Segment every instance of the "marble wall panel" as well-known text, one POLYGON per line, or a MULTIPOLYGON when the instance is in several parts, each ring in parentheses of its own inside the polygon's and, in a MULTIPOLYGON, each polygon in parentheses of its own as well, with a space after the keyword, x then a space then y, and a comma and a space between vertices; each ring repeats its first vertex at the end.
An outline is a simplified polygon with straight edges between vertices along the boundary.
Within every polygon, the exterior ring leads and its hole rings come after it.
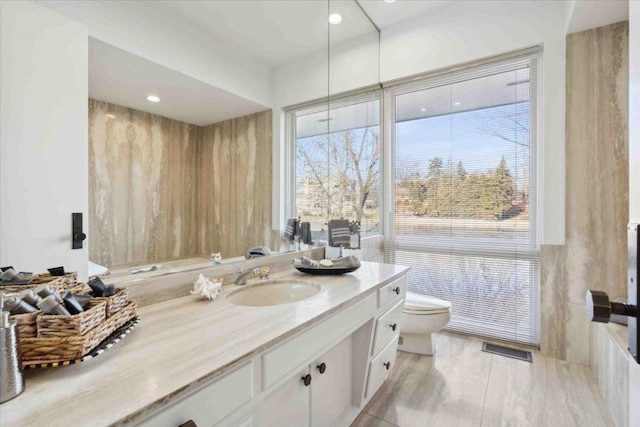
POLYGON ((628 22, 621 22, 567 36, 566 96, 566 244, 562 246, 541 246, 541 324, 542 328, 541 351, 547 356, 589 365, 591 358, 590 336, 592 329, 585 315, 585 294, 588 289, 605 290, 611 298, 626 296, 626 226, 628 216, 628 22))
POLYGON ((271 217, 272 148, 271 127, 272 114, 269 110, 204 127, 198 153, 199 167, 202 177, 199 181, 198 196, 200 200, 200 243, 203 254, 209 251, 221 252, 224 258, 243 255, 248 248, 272 243, 271 217))
POLYGON ((617 426, 621 427, 629 425, 629 362, 631 358, 627 350, 626 327, 614 324, 594 324, 592 328, 592 371, 597 382, 598 388, 606 403, 617 426), (620 338, 621 332, 625 337, 620 338))
POLYGON ((243 255, 248 247, 268 244, 272 241, 271 219, 271 110, 202 127, 90 99, 89 136, 90 168, 89 251, 91 260, 105 266, 146 263, 195 256, 209 256, 210 252, 221 252, 224 258, 243 255))
POLYGON ((106 266, 161 260, 196 254, 197 233, 193 225, 196 218, 196 198, 193 190, 196 184, 195 164, 197 143, 201 130, 196 126, 143 112, 90 99, 89 104, 89 215, 88 228, 90 260, 106 266))

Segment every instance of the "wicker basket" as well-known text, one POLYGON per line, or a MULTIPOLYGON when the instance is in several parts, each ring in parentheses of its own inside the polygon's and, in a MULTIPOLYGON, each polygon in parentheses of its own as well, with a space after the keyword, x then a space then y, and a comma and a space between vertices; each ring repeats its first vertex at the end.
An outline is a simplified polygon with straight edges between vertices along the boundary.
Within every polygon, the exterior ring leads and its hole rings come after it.
POLYGON ((109 297, 96 297, 97 300, 102 300, 106 302, 106 317, 108 318, 112 316, 126 306, 128 300, 129 294, 129 289, 125 287, 126 288, 117 288, 117 292, 113 295, 109 297))
POLYGON ((37 333, 37 317, 43 312, 39 310, 38 311, 31 313, 12 315, 10 316, 10 320, 16 322, 18 330, 18 333, 20 340, 31 337, 36 337, 37 333))
POLYGON ((106 316, 106 302, 95 299, 90 300, 90 308, 83 312, 72 316, 56 315, 42 315, 37 317, 37 338, 56 337, 81 336, 105 320, 106 316))
POLYGON ((57 291, 61 294, 73 287, 77 284, 77 275, 76 271, 71 273, 68 273, 62 276, 52 276, 49 274, 39 274, 26 277, 25 280, 31 280, 31 284, 9 285, 4 284, 0 285, 0 290, 9 293, 17 293, 27 289, 32 289, 42 284, 46 284, 52 289, 57 291))
POLYGON ((64 288, 69 288, 77 283, 77 272, 70 272, 60 276, 53 276, 49 273, 37 274, 26 277, 27 280, 32 280, 34 284, 50 283, 55 281, 58 284, 64 285, 64 288))
POLYGON ((87 294, 87 293, 91 294, 92 292, 91 288, 85 283, 81 282, 76 283, 72 288, 66 290, 72 291, 70 292, 77 295, 80 294, 87 294))
POLYGON ((88 353, 110 335, 118 328, 136 315, 136 305, 135 301, 130 301, 126 306, 112 317, 101 322, 95 327, 82 336, 55 337, 39 338, 26 338, 21 341, 21 353, 23 361, 64 361, 78 359, 88 353))

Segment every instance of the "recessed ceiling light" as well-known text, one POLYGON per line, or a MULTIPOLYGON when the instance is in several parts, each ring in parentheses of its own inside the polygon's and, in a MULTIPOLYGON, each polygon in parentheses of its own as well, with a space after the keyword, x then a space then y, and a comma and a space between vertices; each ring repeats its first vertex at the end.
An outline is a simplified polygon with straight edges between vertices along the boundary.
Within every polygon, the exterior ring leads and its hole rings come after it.
POLYGON ((420 111, 424 112, 428 109, 425 108, 421 108, 420 111))
POLYGON ((341 23, 343 19, 341 15, 338 13, 334 13, 330 15, 329 16, 329 22, 332 24, 336 25, 341 23))
POLYGON ((454 102, 454 106, 460 106, 461 104, 461 102, 454 102))
POLYGON ((147 95, 147 100, 151 102, 157 103, 160 102, 160 98, 158 96, 154 95, 149 95, 148 97, 147 95))
POLYGON ((393 3, 397 0, 384 0, 385 3, 393 3))
POLYGON ((106 117, 110 119, 116 118, 116 116, 112 114, 105 114, 106 117))

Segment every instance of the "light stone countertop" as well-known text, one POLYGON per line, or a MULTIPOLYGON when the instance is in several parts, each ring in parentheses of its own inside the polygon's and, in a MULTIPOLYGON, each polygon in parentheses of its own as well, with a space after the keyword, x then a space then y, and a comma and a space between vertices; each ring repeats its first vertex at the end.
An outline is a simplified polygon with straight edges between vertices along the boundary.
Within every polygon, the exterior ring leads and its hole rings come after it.
MULTIPOLYGON (((180 397, 203 384, 248 361, 255 355, 300 331, 325 319, 332 314, 359 301, 383 285, 405 274, 409 267, 363 262, 361 268, 353 273, 337 276, 309 276, 291 269, 272 276, 273 279, 292 279, 308 281, 322 286, 320 292, 305 300, 295 303, 263 307, 235 306, 223 297, 238 286, 225 286, 224 294, 213 302, 196 299, 192 296, 179 298, 140 308, 141 324, 126 339, 95 359, 67 367, 25 371, 26 389, 21 395, 0 405, 0 426, 72 425, 93 426, 134 423, 147 413, 180 397)), ((248 283, 260 282, 257 278, 248 283)))

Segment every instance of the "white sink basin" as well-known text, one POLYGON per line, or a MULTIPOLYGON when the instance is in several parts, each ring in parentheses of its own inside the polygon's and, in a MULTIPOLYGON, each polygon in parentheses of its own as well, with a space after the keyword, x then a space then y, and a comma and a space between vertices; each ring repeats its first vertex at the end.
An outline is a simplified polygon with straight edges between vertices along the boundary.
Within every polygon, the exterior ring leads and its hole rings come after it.
POLYGON ((244 288, 233 291, 226 298, 233 304, 245 306, 268 306, 284 304, 300 301, 310 297, 314 295, 320 291, 320 286, 309 282, 290 280, 276 280, 248 285, 244 288))

